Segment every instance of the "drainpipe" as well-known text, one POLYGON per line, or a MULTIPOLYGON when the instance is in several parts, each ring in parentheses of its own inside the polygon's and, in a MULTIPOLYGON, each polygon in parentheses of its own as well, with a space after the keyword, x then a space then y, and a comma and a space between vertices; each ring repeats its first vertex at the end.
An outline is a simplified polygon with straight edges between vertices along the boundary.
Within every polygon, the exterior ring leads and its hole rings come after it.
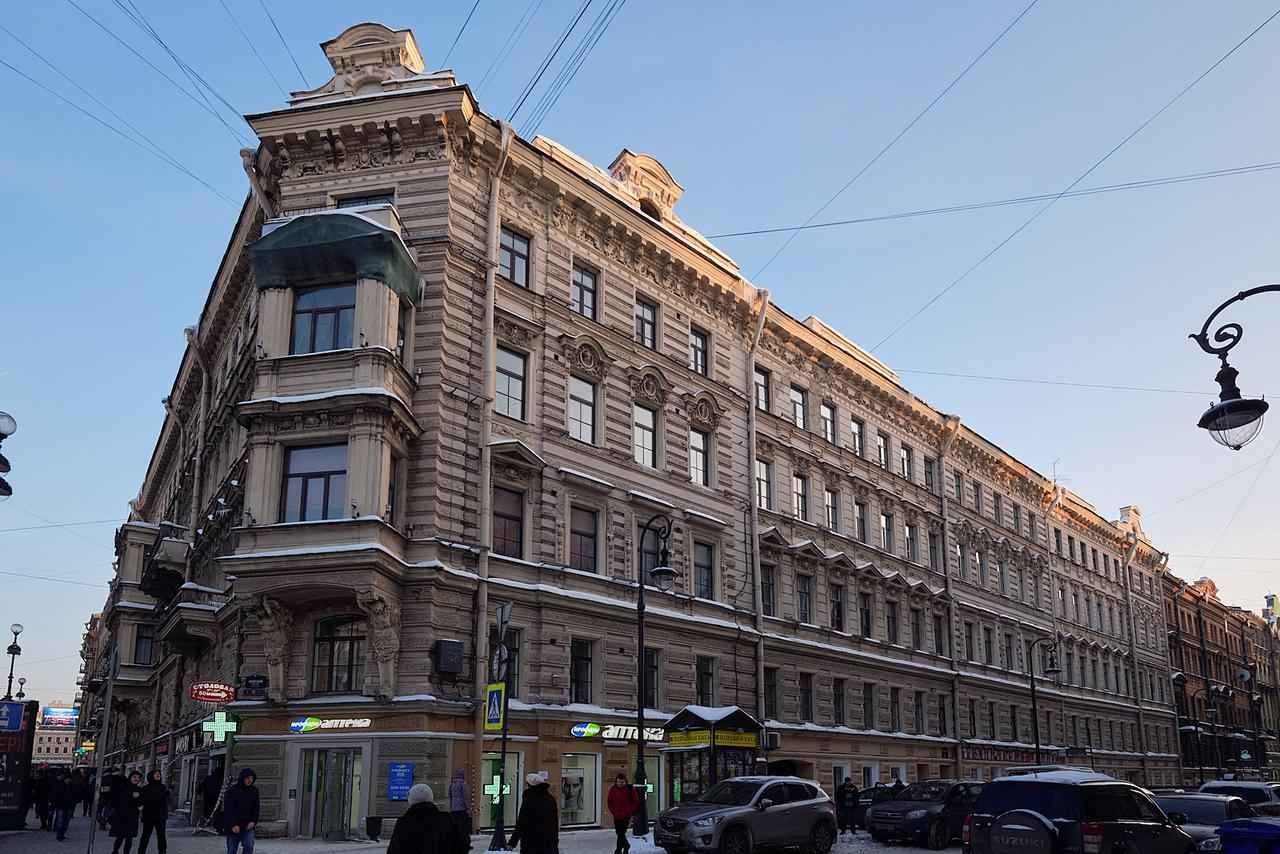
POLYGON ((1136 647, 1136 627, 1135 604, 1129 569, 1139 545, 1138 536, 1134 530, 1126 532, 1125 538, 1128 543, 1122 566, 1129 616, 1129 651, 1133 666, 1136 685, 1135 697, 1138 723, 1137 738, 1144 784, 1149 783, 1144 707, 1136 647))
MULTIPOLYGON (((206 425, 210 393, 210 373, 207 362, 199 346, 196 327, 185 327, 184 333, 202 374, 198 419, 196 427, 196 455, 190 508, 188 537, 191 544, 188 553, 185 581, 192 581, 192 567, 191 563, 197 529, 202 508, 201 498, 204 486, 203 461, 205 447, 206 425)), ((182 452, 185 456, 186 450, 185 446, 182 452)))
MULTIPOLYGON (((1172 682, 1172 675, 1173 671, 1171 647, 1169 643, 1168 618, 1164 613, 1165 607, 1163 582, 1160 582, 1160 595, 1162 616, 1161 621, 1166 627, 1163 637, 1164 655, 1166 667, 1166 683, 1170 685, 1169 703, 1173 706, 1174 725, 1174 736, 1177 740, 1178 770, 1178 780, 1181 781, 1183 772, 1182 763, 1181 736, 1178 730, 1176 696, 1173 692, 1175 687, 1172 682)), ((1163 572, 1167 570, 1169 553, 1160 551, 1157 563, 1157 572, 1163 572)), ((1174 613, 1177 614, 1176 600, 1174 606, 1174 613)))
MULTIPOLYGON (((479 537, 476 570, 478 576, 476 601, 474 693, 477 699, 473 755, 474 778, 478 783, 482 764, 485 706, 484 700, 488 676, 488 570, 492 536, 492 484, 491 461, 492 403, 495 396, 495 372, 496 348, 494 328, 496 273, 499 261, 499 192, 514 133, 511 125, 499 119, 500 143, 498 158, 490 176, 488 208, 483 325, 482 365, 483 379, 479 436, 479 537)), ((472 806, 475 818, 479 818, 480 797, 475 797, 472 806)))
POLYGON ((277 214, 267 195, 254 165, 255 151, 249 148, 241 148, 240 153, 244 170, 249 179, 255 197, 267 218, 274 218, 277 214))
POLYGON ((959 620, 956 604, 952 591, 952 583, 949 565, 951 550, 949 528, 949 494, 945 485, 946 460, 959 433, 961 422, 959 416, 949 415, 944 417, 945 434, 940 448, 938 468, 938 485, 940 496, 942 566, 944 571, 944 589, 947 593, 949 602, 949 622, 950 636, 948 645, 952 676, 952 721, 956 739, 956 779, 964 779, 963 740, 960 734, 960 677, 959 664, 956 648, 959 620))
POLYGON ((756 289, 757 316, 754 332, 746 362, 745 387, 747 391, 747 480, 749 504, 748 535, 750 566, 753 582, 753 609, 755 617, 756 640, 755 647, 756 694, 755 701, 757 719, 763 722, 765 718, 764 697, 764 629, 762 608, 761 569, 759 550, 759 514, 758 499, 755 493, 755 475, 757 463, 757 408, 753 393, 755 357, 762 337, 770 295, 768 289, 756 289))
MULTIPOLYGON (((1058 603, 1055 599, 1056 593, 1056 575, 1054 571, 1054 554, 1046 544, 1045 550, 1047 557, 1046 561, 1052 633, 1056 656, 1060 666, 1066 660, 1062 650, 1056 647, 1060 640, 1058 603)), ((1061 505, 1064 495, 1063 489, 1055 480, 1053 497, 1044 512, 1047 538, 1052 525, 1052 514, 1061 505)), ((1058 694, 1059 704, 1059 711, 1065 743, 1068 739, 1066 735, 1067 718, 1067 700, 1060 681, 1058 694)), ((1053 733, 1050 727, 1050 739, 1053 733)))

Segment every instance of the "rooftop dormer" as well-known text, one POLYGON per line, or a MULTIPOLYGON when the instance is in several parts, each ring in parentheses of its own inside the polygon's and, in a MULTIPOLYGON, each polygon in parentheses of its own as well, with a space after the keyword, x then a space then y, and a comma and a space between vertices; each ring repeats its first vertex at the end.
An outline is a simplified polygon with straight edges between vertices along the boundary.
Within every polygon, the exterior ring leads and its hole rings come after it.
POLYGON ((416 40, 409 29, 393 30, 381 24, 366 22, 350 27, 337 37, 320 45, 334 71, 334 77, 320 88, 291 94, 291 106, 302 106, 408 89, 431 88, 454 85, 453 73, 446 71, 425 74, 425 64, 416 40))
POLYGON ((683 189, 660 162, 651 156, 637 153, 625 148, 610 165, 610 176, 620 183, 638 199, 641 209, 645 214, 658 221, 670 220, 674 214, 674 206, 682 194, 683 189))

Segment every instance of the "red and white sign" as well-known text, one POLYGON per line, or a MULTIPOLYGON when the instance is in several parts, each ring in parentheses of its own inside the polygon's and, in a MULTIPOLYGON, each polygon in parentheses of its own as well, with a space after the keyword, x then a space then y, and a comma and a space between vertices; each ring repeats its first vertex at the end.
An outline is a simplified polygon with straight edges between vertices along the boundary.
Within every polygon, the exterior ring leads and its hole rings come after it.
POLYGON ((227 703, 236 700, 236 690, 234 686, 225 683, 215 682, 197 682, 190 685, 188 691, 189 696, 193 701, 208 703, 227 703))

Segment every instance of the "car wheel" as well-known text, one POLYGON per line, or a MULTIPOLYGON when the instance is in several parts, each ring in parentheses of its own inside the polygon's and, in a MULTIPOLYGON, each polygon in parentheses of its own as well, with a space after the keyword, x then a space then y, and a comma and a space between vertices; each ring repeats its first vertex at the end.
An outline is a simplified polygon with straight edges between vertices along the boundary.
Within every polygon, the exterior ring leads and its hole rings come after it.
POLYGON ((825 822, 819 822, 812 830, 810 839, 809 850, 812 854, 828 854, 834 843, 834 839, 831 826, 825 822))
POLYGON ((726 831, 721 841, 721 854, 751 854, 752 846, 750 838, 746 830, 742 828, 732 828, 726 831))
POLYGON ((928 848, 932 850, 940 850, 946 847, 950 841, 950 835, 948 822, 944 819, 937 819, 930 827, 926 836, 926 843, 928 848))

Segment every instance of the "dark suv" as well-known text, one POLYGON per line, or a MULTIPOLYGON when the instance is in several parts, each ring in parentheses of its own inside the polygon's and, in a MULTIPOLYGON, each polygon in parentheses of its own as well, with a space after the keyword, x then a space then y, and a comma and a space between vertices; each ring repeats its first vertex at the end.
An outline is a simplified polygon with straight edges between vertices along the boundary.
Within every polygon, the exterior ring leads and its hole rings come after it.
POLYGON ((871 806, 866 812, 865 825, 877 842, 886 842, 892 839, 905 839, 923 843, 935 851, 944 848, 961 835, 962 823, 983 788, 982 783, 947 780, 933 780, 914 783, 906 787, 892 800, 871 806))
POLYGON ((1153 854, 1196 854, 1196 844, 1173 820, 1185 820, 1185 815, 1167 816, 1148 793, 1134 785, 1102 774, 1061 770, 998 778, 987 785, 964 822, 962 838, 964 854, 1153 854))

